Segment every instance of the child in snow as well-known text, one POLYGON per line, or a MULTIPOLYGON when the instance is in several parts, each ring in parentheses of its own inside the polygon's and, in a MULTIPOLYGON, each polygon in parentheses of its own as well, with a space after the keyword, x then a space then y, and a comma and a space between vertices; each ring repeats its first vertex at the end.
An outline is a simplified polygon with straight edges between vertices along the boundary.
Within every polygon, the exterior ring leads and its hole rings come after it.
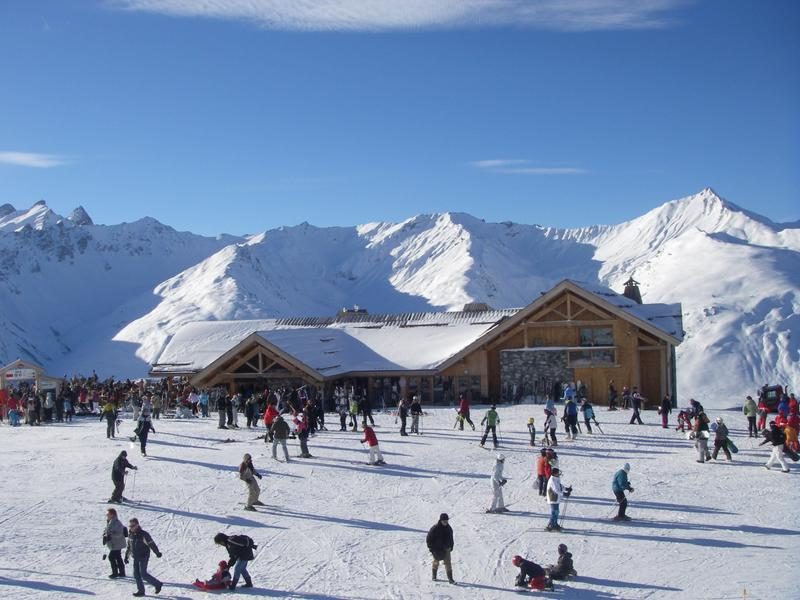
POLYGON ((550 475, 550 468, 546 454, 546 451, 543 447, 540 451, 540 455, 536 461, 537 486, 539 495, 544 496, 548 479, 550 475))
POLYGON ((595 417, 594 411, 592 406, 588 399, 589 398, 584 398, 581 405, 579 410, 583 413, 585 426, 587 430, 587 433, 592 434, 591 422, 595 417))
POLYGON ((535 446, 535 435, 536 437, 535 421, 534 417, 529 417, 527 424, 528 429, 530 436, 530 446, 535 446))
POLYGON ((204 582, 197 579, 195 581, 192 585, 197 588, 203 590, 210 590, 227 589, 230 587, 231 579, 231 575, 228 569, 227 561, 224 560, 219 562, 218 569, 212 576, 210 579, 204 582))
POLYGON ((525 559, 518 555, 515 555, 512 560, 512 564, 520 569, 515 582, 516 587, 527 587, 537 590, 544 590, 548 588, 552 588, 552 583, 547 579, 544 568, 532 561, 525 559))
POLYGON ((245 506, 245 510, 251 511, 255 511, 254 505, 264 505, 259 499, 260 493, 260 488, 255 478, 261 479, 262 477, 255 468, 252 462, 251 454, 245 453, 239 468, 239 478, 246 483, 248 490, 248 497, 245 506))
POLYGON ((558 559, 556 565, 549 565, 545 570, 547 575, 553 580, 563 580, 570 576, 577 576, 577 573, 574 567, 572 555, 564 543, 558 545, 558 559))
POLYGON ((369 453, 369 465, 385 465, 381 451, 379 447, 377 438, 372 427, 367 424, 367 421, 363 421, 362 426, 364 434, 364 437, 361 441, 362 444, 367 442, 369 453))
POLYGON ((547 436, 549 432, 549 445, 557 446, 556 429, 556 422, 555 413, 549 410, 545 409, 545 414, 546 416, 544 425, 544 429, 545 443, 548 443, 547 436))
POLYGON ((496 450, 498 443, 496 432, 496 427, 500 421, 495 405, 493 403, 481 422, 481 425, 485 425, 485 430, 479 446, 483 447, 490 432, 491 432, 493 440, 493 446, 496 450))
POLYGON ((496 461, 492 476, 493 500, 490 509, 486 512, 493 513, 507 512, 508 510, 504 504, 502 492, 502 487, 508 482, 503 476, 503 470, 505 458, 503 454, 497 454, 496 461))
POLYGON ((571 487, 563 487, 560 480, 560 470, 554 466, 551 470, 551 475, 548 481, 546 497, 547 501, 550 506, 550 518, 545 531, 561 531, 562 527, 558 524, 560 505, 561 500, 570 496, 572 489, 571 487))
POLYGON ((676 431, 684 432, 686 430, 692 431, 690 430, 692 429, 690 420, 691 410, 690 408, 684 408, 679 411, 677 419, 677 424, 676 431))
POLYGON ((788 418, 786 426, 784 428, 786 446, 792 451, 797 452, 800 448, 800 444, 798 444, 798 431, 800 428, 800 418, 796 412, 791 412, 788 418))
POLYGON ((297 431, 297 436, 300 444, 301 452, 299 457, 306 458, 313 458, 308 449, 307 442, 309 436, 308 419, 305 414, 301 412, 302 413, 295 413, 293 420, 297 431))

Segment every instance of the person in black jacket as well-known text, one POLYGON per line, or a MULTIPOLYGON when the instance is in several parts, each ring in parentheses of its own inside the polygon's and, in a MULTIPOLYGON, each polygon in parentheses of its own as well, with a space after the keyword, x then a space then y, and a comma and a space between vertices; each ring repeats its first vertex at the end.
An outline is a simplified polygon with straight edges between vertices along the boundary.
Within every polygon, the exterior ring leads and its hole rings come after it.
POLYGON ((149 415, 142 414, 138 420, 138 424, 134 432, 139 439, 140 443, 140 448, 142 456, 146 456, 146 450, 147 440, 150 432, 156 433, 149 415))
POLYGON ((516 587, 530 587, 531 589, 542 590, 548 588, 552 589, 552 586, 546 577, 545 570, 535 562, 525 559, 519 555, 515 555, 512 560, 512 564, 520 569, 515 582, 516 587))
POLYGON ((128 527, 129 535, 124 563, 128 564, 132 554, 133 560, 133 572, 137 587, 137 592, 132 596, 141 597, 145 595, 144 580, 154 586, 156 594, 160 593, 163 583, 148 573, 147 569, 151 548, 157 558, 161 558, 162 554, 148 532, 141 528, 137 518, 130 518, 128 527))
POLYGON ((127 452, 122 450, 112 465, 112 480, 115 486, 109 502, 115 503, 119 503, 126 499, 122 496, 125 486, 124 480, 126 473, 126 469, 130 469, 137 470, 137 467, 129 463, 127 459, 127 452))
POLYGON ((572 555, 565 544, 559 544, 558 549, 558 560, 556 566, 550 565, 546 570, 547 575, 553 580, 562 580, 571 575, 576 577, 577 573, 575 570, 572 559, 572 555))
POLYGON ((453 534, 452 530, 449 525, 449 516, 445 513, 441 513, 439 520, 429 531, 427 535, 426 542, 427 546, 433 557, 432 568, 432 579, 436 580, 440 561, 444 563, 449 583, 454 583, 451 561, 451 553, 454 547, 453 534))
POLYGON ((250 537, 243 535, 239 535, 229 536, 222 533, 217 533, 214 538, 214 542, 225 547, 229 554, 228 569, 234 566, 233 577, 229 588, 234 591, 241 575, 246 583, 241 587, 248 588, 253 587, 252 581, 250 575, 247 570, 247 563, 254 558, 253 551, 257 546, 250 537))

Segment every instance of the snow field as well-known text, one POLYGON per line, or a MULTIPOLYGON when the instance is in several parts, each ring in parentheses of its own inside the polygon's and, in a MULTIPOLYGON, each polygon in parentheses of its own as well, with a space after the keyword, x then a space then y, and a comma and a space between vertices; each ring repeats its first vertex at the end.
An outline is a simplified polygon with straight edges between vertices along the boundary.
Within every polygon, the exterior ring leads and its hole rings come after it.
MULTIPOLYGON (((128 475, 125 495, 141 504, 117 506, 121 520, 137 517, 164 553, 163 559, 151 558, 150 571, 165 583, 161 598, 207 598, 215 595, 190 588, 194 578, 207 579, 227 553, 212 542, 215 532, 246 533, 260 545, 250 569, 256 588, 236 591, 237 595, 308 599, 498 599, 514 597, 512 555, 521 554, 544 565, 555 561, 559 542, 569 545, 579 576, 545 595, 571 599, 644 598, 794 598, 797 586, 789 579, 800 544, 800 517, 789 508, 798 504, 797 463, 788 475, 762 468, 770 451, 745 435, 745 419, 737 412, 710 413, 723 415, 740 450, 732 462, 696 463, 692 443, 672 428, 664 431, 655 412, 643 412, 644 426, 627 425, 631 411, 596 411, 605 434, 581 435, 570 443, 559 430, 562 481, 575 487, 565 511, 565 534, 544 532, 549 509, 533 488, 541 432, 535 449, 528 446, 527 417, 534 416, 539 429, 544 420, 542 405, 500 406, 501 451, 506 457, 504 495, 510 514, 484 514, 491 501, 490 476, 497 452, 478 447, 480 431, 455 431, 453 409, 428 408, 421 436, 399 437, 392 415, 376 414, 376 430, 387 466, 369 467, 360 432, 338 432, 338 417, 327 414, 329 430, 310 439, 311 459, 294 459, 300 447, 290 440, 290 464, 273 461, 257 430, 217 430, 216 419, 155 421, 145 459, 129 443, 133 422, 124 420, 120 437, 107 441, 104 421, 86 419, 40 427, 1 427, 4 474, 0 497, 0 596, 22 599, 93 596, 104 599, 127 598, 136 590, 132 579, 111 581, 101 542, 112 461, 123 448, 139 470, 128 475), (424 537, 441 512, 449 512, 455 539, 453 557, 456 586, 430 581, 430 559, 424 537), (238 478, 238 463, 247 451, 263 476, 260 512, 244 512, 245 486, 238 478), (610 521, 616 509, 610 487, 613 474, 625 461, 631 464, 630 524, 610 521)), ((472 417, 477 426, 486 407, 473 407, 472 417)))

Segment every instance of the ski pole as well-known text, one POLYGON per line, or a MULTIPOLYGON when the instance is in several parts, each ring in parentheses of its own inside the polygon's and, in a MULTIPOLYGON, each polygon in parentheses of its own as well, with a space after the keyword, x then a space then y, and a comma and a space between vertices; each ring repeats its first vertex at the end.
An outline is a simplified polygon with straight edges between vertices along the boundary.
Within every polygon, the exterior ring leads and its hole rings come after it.
POLYGON ((135 499, 136 476, 136 470, 134 470, 133 482, 132 489, 131 500, 135 499))
POLYGON ((500 432, 499 421, 496 426, 497 436, 498 444, 499 446, 502 442, 502 440, 500 432))
POLYGON ((601 433, 602 434, 604 434, 604 432, 601 427, 599 423, 598 423, 596 419, 593 419, 594 424, 596 425, 598 429, 601 433))
POLYGON ((567 496, 564 502, 564 509, 562 513, 561 512, 561 517, 559 525, 559 527, 563 527, 563 524, 566 516, 569 500, 569 496, 567 496))

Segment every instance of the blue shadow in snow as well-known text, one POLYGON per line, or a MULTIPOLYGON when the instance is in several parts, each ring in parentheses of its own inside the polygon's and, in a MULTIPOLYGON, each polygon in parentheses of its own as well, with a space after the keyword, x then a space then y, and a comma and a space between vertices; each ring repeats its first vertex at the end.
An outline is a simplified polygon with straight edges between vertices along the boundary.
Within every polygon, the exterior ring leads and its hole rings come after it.
POLYGON ((265 524, 245 517, 213 515, 190 511, 185 511, 172 508, 163 507, 146 503, 139 503, 132 506, 136 510, 149 511, 159 513, 168 513, 188 518, 211 521, 226 525, 240 527, 287 529, 284 527, 265 524))
POLYGON ((288 509, 274 508, 270 513, 282 516, 333 523, 361 529, 387 531, 397 531, 419 533, 426 533, 426 531, 407 527, 390 523, 379 522, 362 519, 347 519, 329 516, 296 512, 288 509))
POLYGON ((57 585, 44 582, 25 580, 15 580, 0 576, 0 585, 15 587, 21 587, 51 593, 89 595, 93 596, 97 594, 93 592, 77 588, 57 585))

